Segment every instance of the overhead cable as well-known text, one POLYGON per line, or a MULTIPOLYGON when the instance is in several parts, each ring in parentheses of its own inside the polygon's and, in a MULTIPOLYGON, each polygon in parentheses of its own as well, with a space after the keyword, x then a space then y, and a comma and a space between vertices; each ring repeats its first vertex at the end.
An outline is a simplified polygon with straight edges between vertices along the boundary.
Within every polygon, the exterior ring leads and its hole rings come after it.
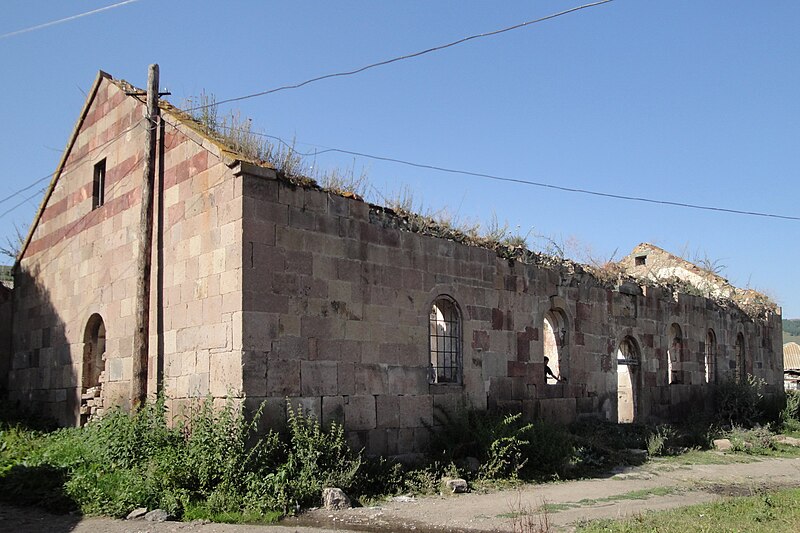
POLYGON ((603 0, 592 3, 582 5, 549 15, 485 33, 471 35, 445 44, 370 64, 356 69, 323 75, 294 84, 282 86, 243 96, 221 100, 213 103, 198 106, 185 110, 189 112, 206 108, 211 106, 224 104, 267 95, 287 90, 300 88, 306 85, 327 79, 354 75, 370 69, 413 58, 455 46, 473 40, 490 37, 552 19, 581 10, 609 3, 614 0, 603 0))
POLYGON ((28 190, 32 188, 43 181, 49 179, 54 175, 51 173, 38 179, 29 185, 1 199, 0 200, 0 204, 1 204, 28 190))
MULTIPOLYGON (((294 152, 307 157, 329 153, 337 153, 375 160, 395 163, 413 167, 447 173, 464 175, 504 182, 514 183, 562 191, 615 199, 678 207, 743 215, 800 221, 800 217, 765 212, 745 210, 706 205, 695 204, 605 192, 575 187, 570 187, 549 183, 471 171, 415 162, 396 158, 337 148, 327 148, 311 153, 294 152)), ((250 131, 250 133, 275 140, 294 150, 293 146, 280 137, 257 132, 250 131)), ((233 128, 225 128, 229 130, 236 130, 233 128)))
MULTIPOLYGON (((74 166, 96 151, 108 145, 134 129, 146 119, 143 118, 138 120, 107 141, 89 150, 82 156, 70 161, 70 166, 74 166)), ((57 172, 53 172, 38 179, 29 185, 1 199, 0 204, 5 202, 18 195, 30 189, 42 181, 52 178, 57 172)), ((0 218, 22 205, 33 197, 29 197, 17 204, 13 207, 0 214, 0 218)), ((69 168, 65 165, 61 170, 63 172, 69 168)), ((34 197, 41 192, 37 192, 32 196, 34 197)))

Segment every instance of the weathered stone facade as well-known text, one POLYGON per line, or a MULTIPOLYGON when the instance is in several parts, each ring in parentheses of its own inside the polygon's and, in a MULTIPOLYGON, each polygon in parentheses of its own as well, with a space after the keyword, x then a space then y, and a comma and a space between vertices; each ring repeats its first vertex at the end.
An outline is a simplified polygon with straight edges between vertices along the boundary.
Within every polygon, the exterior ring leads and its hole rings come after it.
MULTIPOLYGON (((384 208, 281 180, 273 169, 241 161, 198 132, 182 117, 164 105, 157 195, 151 325, 149 391, 162 384, 175 411, 195 397, 243 398, 250 407, 266 401, 265 420, 273 424, 284 418, 286 397, 326 422, 342 421, 352 444, 379 455, 423 451, 438 409, 493 408, 521 411, 525 417, 568 422, 580 416, 600 416, 622 421, 664 418, 704 408, 716 381, 748 372, 765 379, 772 394, 781 391, 782 374, 780 314, 769 311, 757 318, 705 298, 620 280, 603 281, 579 265, 564 261, 522 261, 500 257, 495 251, 406 230, 401 218, 384 208), (562 381, 545 380, 545 354, 562 381)), ((142 103, 119 82, 100 76, 17 268, 12 396, 46 409, 66 424, 80 422, 81 394, 101 380, 103 406, 129 403, 134 313, 133 299, 141 166, 142 103), (104 158, 108 189, 104 205, 92 209, 92 169, 104 158)))
POLYGON ((8 374, 10 367, 12 351, 11 335, 12 313, 12 291, 13 290, 0 283, 0 398, 4 398, 7 393, 8 383, 8 374))
MULTIPOLYGON (((102 405, 129 405, 135 318, 136 265, 144 141, 143 103, 139 97, 125 95, 132 88, 101 74, 95 84, 43 204, 15 272, 14 354, 10 376, 12 397, 48 411, 63 424, 80 423, 81 398, 91 387, 102 386, 102 405), (99 165, 104 168, 105 194, 100 207, 93 192, 93 180, 99 165)), ((234 312, 241 311, 242 196, 218 146, 189 131, 185 134, 165 123, 160 130, 151 291, 150 349, 148 389, 153 394, 161 382, 176 403, 191 397, 241 395, 241 350, 236 348, 234 312)))

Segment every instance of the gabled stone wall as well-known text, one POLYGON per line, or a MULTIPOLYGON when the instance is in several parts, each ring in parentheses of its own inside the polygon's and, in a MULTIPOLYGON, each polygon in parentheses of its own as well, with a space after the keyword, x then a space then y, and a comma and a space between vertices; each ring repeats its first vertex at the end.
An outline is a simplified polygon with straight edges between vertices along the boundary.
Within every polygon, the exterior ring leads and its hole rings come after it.
MULTIPOLYGON (((52 416, 65 425, 75 425, 113 405, 129 406, 135 312, 136 281, 144 139, 143 104, 139 98, 126 94, 132 87, 101 76, 66 156, 66 160, 16 270, 13 356, 9 377, 11 398, 52 416), (106 196, 102 206, 93 209, 93 169, 105 159, 106 196), (87 340, 96 329, 100 317, 105 342, 92 346, 87 340), (85 364, 90 350, 101 351, 92 365, 85 364), (91 371, 98 377, 86 380, 91 371)), ((241 194, 239 184, 215 147, 186 126, 176 117, 165 111, 160 126, 155 199, 150 311, 150 355, 148 363, 148 392, 154 395, 162 384, 176 413, 192 398, 242 396, 240 327, 233 314, 241 309, 241 194)))

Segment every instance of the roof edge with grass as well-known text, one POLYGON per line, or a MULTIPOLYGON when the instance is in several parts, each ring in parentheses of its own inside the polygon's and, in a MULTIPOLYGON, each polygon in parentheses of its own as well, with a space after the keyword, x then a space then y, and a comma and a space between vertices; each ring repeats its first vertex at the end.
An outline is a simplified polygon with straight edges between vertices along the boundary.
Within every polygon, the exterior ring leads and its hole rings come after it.
MULTIPOLYGON (((734 288, 733 297, 716 296, 709 291, 678 278, 654 279, 629 273, 619 262, 610 261, 600 264, 584 264, 565 257, 532 250, 528 247, 525 238, 505 231, 481 233, 478 227, 454 224, 431 215, 419 214, 405 205, 389 206, 369 203, 370 221, 385 227, 448 240, 468 246, 484 248, 493 252, 500 258, 512 262, 560 271, 577 278, 588 277, 602 287, 616 291, 625 284, 635 284, 641 290, 646 287, 658 287, 677 300, 678 294, 699 296, 715 302, 720 307, 737 311, 753 320, 764 319, 777 312, 777 305, 767 296, 751 289, 734 288)), ((250 121, 241 120, 237 113, 232 113, 220 121, 216 114, 216 106, 213 97, 201 96, 199 106, 190 106, 190 111, 181 110, 163 99, 160 103, 161 108, 177 118, 185 125, 211 141, 232 158, 274 170, 278 179, 293 186, 320 191, 364 202, 363 195, 354 185, 339 180, 333 185, 324 186, 308 175, 301 156, 291 146, 277 147, 250 129, 250 121), (201 112, 192 114, 191 109, 201 112)))

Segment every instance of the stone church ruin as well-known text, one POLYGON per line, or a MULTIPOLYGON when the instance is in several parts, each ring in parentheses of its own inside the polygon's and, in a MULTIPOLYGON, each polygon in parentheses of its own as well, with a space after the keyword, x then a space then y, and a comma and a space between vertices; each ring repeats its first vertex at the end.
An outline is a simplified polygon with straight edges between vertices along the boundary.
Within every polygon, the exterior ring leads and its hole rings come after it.
MULTIPOLYGON (((377 455, 424 451, 437 410, 498 409, 521 412, 525 418, 567 423, 581 417, 600 417, 619 422, 659 420, 709 408, 715 383, 752 374, 765 381, 767 394, 782 393, 781 312, 773 305, 737 289, 701 290, 681 276, 647 276, 636 271, 661 249, 638 250, 614 269, 600 269, 500 244, 477 243, 458 231, 434 232, 414 223, 413 217, 290 179, 267 165, 241 156, 163 100, 158 125, 148 347, 144 380, 149 395, 163 388, 173 414, 200 398, 239 399, 251 408, 264 402, 267 423, 282 421, 287 398, 324 422, 341 421, 352 445, 377 455), (544 357, 560 380, 546 378, 544 357)), ((114 405, 131 407, 136 319, 136 280, 142 189, 144 96, 129 84, 99 73, 15 267, 12 356, 8 376, 9 397, 57 418, 62 425, 78 425, 114 405)))

